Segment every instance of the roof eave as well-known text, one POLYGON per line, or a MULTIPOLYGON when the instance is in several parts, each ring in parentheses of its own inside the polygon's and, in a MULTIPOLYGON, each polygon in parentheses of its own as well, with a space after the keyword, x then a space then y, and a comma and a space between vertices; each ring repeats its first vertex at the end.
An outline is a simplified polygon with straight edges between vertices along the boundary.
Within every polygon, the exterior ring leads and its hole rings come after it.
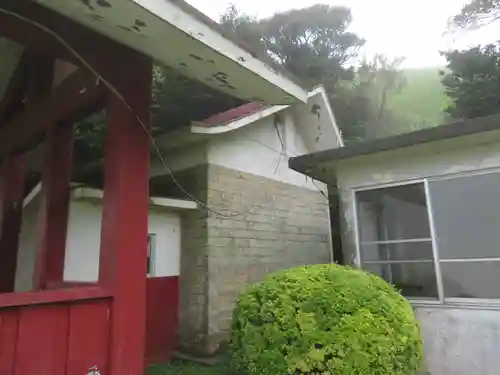
POLYGON ((327 166, 330 171, 342 160, 351 159, 355 157, 363 156, 401 149, 419 145, 481 133, 495 130, 500 128, 500 114, 496 114, 477 118, 458 121, 451 123, 395 136, 355 144, 350 146, 322 151, 301 156, 295 157, 289 159, 289 167, 294 170, 308 176, 321 179, 322 174, 321 169, 327 166))
POLYGON ((183 74, 229 94, 250 101, 259 101, 269 104, 288 104, 307 101, 307 91, 272 65, 262 61, 254 54, 244 49, 234 41, 226 37, 210 22, 202 18, 194 8, 180 0, 106 0, 107 6, 89 6, 86 1, 37 0, 43 5, 83 25, 145 54, 173 68, 183 74))

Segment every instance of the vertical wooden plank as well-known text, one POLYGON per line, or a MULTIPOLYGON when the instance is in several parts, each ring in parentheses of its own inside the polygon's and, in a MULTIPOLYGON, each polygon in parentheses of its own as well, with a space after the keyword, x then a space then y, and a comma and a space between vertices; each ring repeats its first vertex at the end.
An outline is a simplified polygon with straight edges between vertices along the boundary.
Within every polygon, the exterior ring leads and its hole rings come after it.
POLYGON ((70 309, 68 353, 68 359, 66 373, 68 375, 75 375, 86 374, 90 367, 96 366, 102 375, 108 374, 109 334, 110 304, 110 300, 102 300, 95 302, 86 302, 73 305, 70 309))
POLYGON ((145 321, 148 197, 149 139, 143 126, 149 129, 152 61, 145 56, 133 55, 125 59, 132 74, 124 75, 122 79, 128 79, 129 90, 123 93, 129 105, 133 108, 134 113, 115 95, 111 93, 107 107, 108 131, 105 147, 105 174, 99 280, 100 283, 110 286, 114 292, 111 327, 110 370, 111 375, 133 374, 138 375, 143 373, 145 345, 145 321), (142 124, 138 122, 136 115, 142 120, 142 124))
POLYGON ((147 363, 160 363, 167 362, 170 358, 173 350, 177 344, 178 306, 179 297, 178 299, 179 282, 178 277, 155 277, 147 279, 146 325, 146 353, 145 357, 147 363))
POLYGON ((62 305, 58 306, 50 305, 41 305, 37 306, 20 308, 18 337, 15 360, 15 375, 29 375, 38 374, 65 375, 67 352, 68 322, 68 305, 62 305))
POLYGON ((18 310, 14 308, 9 309, 0 309, 0 374, 5 375, 14 375, 16 347, 18 328, 18 310))
POLYGON ((14 291, 15 277, 16 271, 19 239, 19 235, 21 227, 22 211, 22 207, 26 167, 25 155, 18 155, 8 158, 2 168, 0 178, 0 202, 1 206, 0 217, 0 293, 10 293, 14 291))
POLYGON ((65 252, 69 206, 73 143, 73 127, 67 124, 62 124, 49 130, 46 139, 42 180, 41 201, 37 245, 37 252, 33 284, 36 289, 45 289, 48 284, 62 282, 64 270, 65 252))

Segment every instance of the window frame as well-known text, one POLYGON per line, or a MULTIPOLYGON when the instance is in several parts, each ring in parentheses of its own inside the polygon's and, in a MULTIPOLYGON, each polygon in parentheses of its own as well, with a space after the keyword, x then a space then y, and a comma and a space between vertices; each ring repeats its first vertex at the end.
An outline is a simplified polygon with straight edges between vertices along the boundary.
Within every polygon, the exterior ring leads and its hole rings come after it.
POLYGON ((406 297, 412 304, 417 305, 447 306, 450 307, 460 306, 466 308, 474 308, 483 307, 496 309, 500 309, 500 298, 471 298, 449 297, 445 297, 441 268, 441 264, 457 262, 466 263, 489 262, 496 262, 500 263, 500 257, 476 258, 439 259, 439 249, 434 218, 432 198, 429 187, 429 182, 441 180, 448 180, 462 177, 467 178, 479 176, 487 174, 500 174, 500 168, 491 168, 487 169, 445 174, 442 175, 396 181, 396 182, 375 184, 351 188, 351 199, 354 218, 355 254, 355 265, 362 270, 362 264, 373 264, 396 263, 400 264, 409 262, 371 261, 363 262, 361 252, 361 245, 366 244, 389 243, 405 243, 418 242, 425 239, 396 240, 382 241, 361 241, 361 235, 359 219, 359 212, 358 193, 368 191, 419 184, 423 184, 426 202, 427 214, 430 232, 430 242, 432 250, 433 259, 428 261, 419 260, 411 263, 433 263, 437 286, 438 298, 420 297, 406 297))
POLYGON ((156 273, 155 271, 156 255, 157 236, 156 233, 148 233, 147 259, 146 276, 149 277, 154 277, 156 273), (149 269, 148 271, 148 267, 149 265, 149 269))

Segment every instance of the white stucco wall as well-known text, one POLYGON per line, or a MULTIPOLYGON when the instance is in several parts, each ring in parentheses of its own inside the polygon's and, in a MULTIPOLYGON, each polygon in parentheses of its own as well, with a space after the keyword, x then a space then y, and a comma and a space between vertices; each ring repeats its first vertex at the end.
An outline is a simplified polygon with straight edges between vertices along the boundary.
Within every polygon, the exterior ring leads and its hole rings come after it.
MULTIPOLYGON (((80 201, 72 201, 70 205, 64 275, 64 281, 74 281, 91 282, 98 280, 101 216, 102 207, 99 201, 94 202, 80 201)), ((165 208, 160 209, 150 208, 149 214, 148 233, 156 235, 155 257, 153 272, 153 277, 178 276, 180 271, 180 215, 165 208)), ((17 291, 26 291, 31 290, 35 258, 38 204, 38 199, 34 199, 24 210, 15 287, 17 291)))
POLYGON ((422 307, 416 309, 416 315, 421 324, 421 332, 426 360, 426 366, 431 375, 469 375, 473 374, 490 375, 499 375, 498 356, 500 348, 500 311, 472 309, 457 309, 422 307))
MULTIPOLYGON (((211 137, 208 148, 208 159, 209 163, 287 183, 315 190, 317 187, 303 175, 288 168, 288 161, 289 157, 305 154, 309 152, 296 128, 291 111, 281 111, 280 117, 282 121, 275 126, 275 116, 270 116, 240 129, 211 137), (283 147, 277 132, 276 127, 277 125, 284 147, 283 147)), ((322 186, 321 182, 316 184, 322 186)))
MULTIPOLYGON (((343 244, 347 257, 351 262, 355 262, 355 231, 353 189, 418 179, 500 168, 500 130, 488 132, 402 149, 363 156, 339 162, 336 167, 336 172, 342 208, 343 244)), ((433 306, 422 304, 415 304, 415 311, 421 325, 427 369, 432 375, 462 375, 479 374, 494 375, 498 374, 498 354, 500 350, 500 307, 433 306)))
MULTIPOLYGON (((207 163, 207 147, 206 142, 200 141, 201 142, 196 142, 172 151, 162 151, 163 160, 166 165, 163 164, 156 153, 154 151, 151 159, 150 172, 150 177, 157 176, 166 175, 172 172, 180 171, 206 163, 207 163)), ((161 140, 166 138, 162 138, 157 142, 161 145, 161 140)))
POLYGON ((293 107, 293 112, 296 119, 297 130, 302 136, 305 145, 310 152, 317 152, 343 146, 340 131, 336 123, 335 117, 331 108, 328 103, 327 93, 321 87, 315 90, 315 95, 310 96, 307 102, 299 104, 293 107))

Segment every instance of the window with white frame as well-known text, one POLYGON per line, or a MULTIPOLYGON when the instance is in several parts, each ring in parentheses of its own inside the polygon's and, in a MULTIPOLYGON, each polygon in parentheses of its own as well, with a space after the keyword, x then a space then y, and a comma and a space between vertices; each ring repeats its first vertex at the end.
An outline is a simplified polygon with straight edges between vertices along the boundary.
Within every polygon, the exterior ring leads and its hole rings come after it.
POLYGON ((500 172, 464 175, 432 179, 390 187, 356 191, 356 197, 359 259, 361 267, 380 276, 400 289, 405 296, 412 298, 438 299, 444 301, 471 299, 491 300, 500 298, 500 290, 497 286, 500 280, 500 172))
POLYGON ((156 246, 156 234, 148 234, 147 251, 147 275, 150 276, 154 276, 154 270, 156 246))

